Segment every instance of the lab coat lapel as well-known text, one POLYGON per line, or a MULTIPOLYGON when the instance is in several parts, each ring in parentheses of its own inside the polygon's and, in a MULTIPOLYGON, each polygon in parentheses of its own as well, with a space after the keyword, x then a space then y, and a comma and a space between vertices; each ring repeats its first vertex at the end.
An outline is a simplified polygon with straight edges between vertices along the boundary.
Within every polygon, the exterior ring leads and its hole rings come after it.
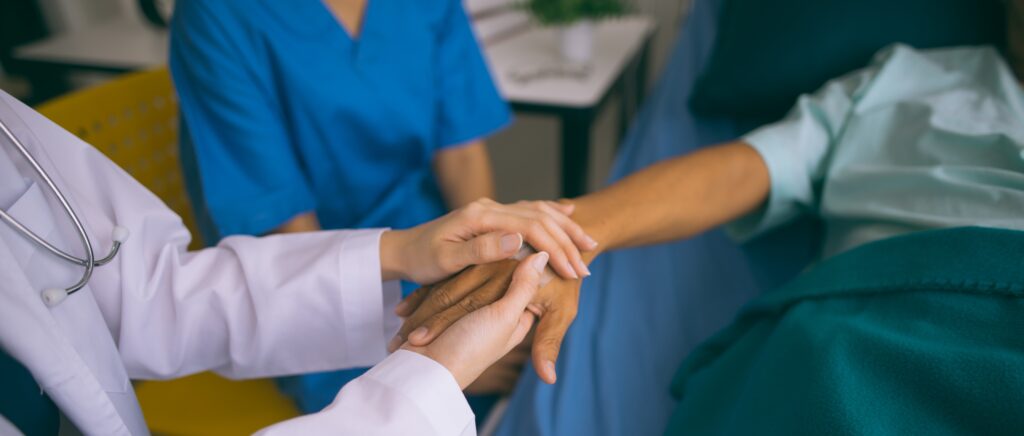
POLYGON ((60 328, 17 262, 17 258, 6 243, 0 243, 0 293, 3 303, 0 307, 0 343, 8 353, 27 367, 41 386, 66 416, 87 434, 128 434, 128 431, 114 406, 97 380, 70 343, 62 334, 60 328))
MULTIPOLYGON (((137 404, 115 406, 107 392, 121 393, 117 402, 124 402, 123 396, 134 398, 110 332, 87 287, 55 308, 45 307, 40 296, 42 287, 63 287, 75 282, 80 268, 59 260, 27 241, 6 224, 0 225, 0 302, 0 343, 9 354, 26 366, 40 385, 68 418, 86 434, 129 434, 128 428, 118 411, 132 415, 127 420, 135 433, 146 433, 137 404), (84 357, 78 350, 87 351, 84 357)), ((8 213, 48 241, 73 253, 80 253, 81 249, 72 249, 54 221, 65 216, 40 184, 31 182, 24 175, 32 174, 23 158, 7 143, 0 154, 0 186, 4 187, 3 196, 9 199, 21 193, 7 209, 8 213)), ((38 140, 13 107, 0 100, 0 116, 60 186, 64 186, 47 155, 39 152, 38 140)))

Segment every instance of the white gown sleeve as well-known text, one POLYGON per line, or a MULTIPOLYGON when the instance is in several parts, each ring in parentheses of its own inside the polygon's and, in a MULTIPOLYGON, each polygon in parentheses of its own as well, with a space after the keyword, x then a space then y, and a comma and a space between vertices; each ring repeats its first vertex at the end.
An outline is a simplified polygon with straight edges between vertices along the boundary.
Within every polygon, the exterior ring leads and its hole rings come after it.
POLYGON ((746 135, 742 140, 752 146, 760 155, 768 168, 771 184, 768 201, 759 209, 727 225, 725 230, 736 240, 745 241, 784 223, 805 212, 812 211, 817 203, 820 183, 826 175, 830 154, 859 98, 870 85, 878 70, 877 66, 872 66, 830 81, 813 94, 802 95, 784 120, 761 127, 746 135))
MULTIPOLYGON (((233 237, 212 248, 194 252, 185 250, 191 238, 179 217, 141 185, 96 150, 2 92, 0 98, 13 109, 22 140, 64 191, 83 221, 99 257, 105 256, 115 224, 128 228, 132 234, 113 263, 97 268, 87 289, 68 298, 93 299, 109 329, 130 377, 143 379, 175 377, 211 369, 230 377, 260 377, 372 365, 386 357, 386 343, 397 329, 398 320, 392 311, 400 298, 398 284, 381 282, 378 241, 382 230, 340 231, 272 236, 267 238, 233 237)), ((70 225, 58 225, 59 239, 77 242, 66 247, 75 255, 83 252, 70 225)), ((52 287, 66 287, 66 278, 53 279, 52 287)))
POLYGON ((340 391, 334 402, 320 412, 278 423, 259 432, 260 436, 309 435, 351 435, 370 436, 379 435, 476 436, 474 416, 454 378, 442 365, 422 355, 404 350, 399 350, 363 375, 349 383, 340 391))

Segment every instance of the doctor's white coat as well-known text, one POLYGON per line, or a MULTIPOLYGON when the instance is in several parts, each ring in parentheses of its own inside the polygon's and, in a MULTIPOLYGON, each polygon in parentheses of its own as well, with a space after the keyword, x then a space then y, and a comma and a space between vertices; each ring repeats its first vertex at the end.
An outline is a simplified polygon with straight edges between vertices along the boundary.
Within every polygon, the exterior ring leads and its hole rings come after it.
MULTIPOLYGON (((84 223, 99 258, 108 253, 112 228, 119 223, 132 233, 113 263, 97 268, 89 285, 51 309, 44 305, 39 291, 53 287, 64 288, 78 280, 82 270, 33 245, 0 222, 0 347, 23 364, 71 422, 86 435, 148 434, 129 379, 166 379, 211 369, 230 377, 261 377, 380 364, 347 386, 328 409, 264 429, 267 434, 326 434, 475 435, 473 416, 452 375, 431 359, 404 350, 387 357, 384 345, 398 327, 392 310, 400 298, 397 283, 381 283, 378 245, 380 230, 346 231, 225 239, 218 247, 187 253, 190 236, 180 219, 159 200, 99 152, 0 91, 0 115, 61 188, 84 223)), ((0 206, 54 245, 79 256, 84 256, 72 225, 56 201, 5 138, 0 138, 0 206)))

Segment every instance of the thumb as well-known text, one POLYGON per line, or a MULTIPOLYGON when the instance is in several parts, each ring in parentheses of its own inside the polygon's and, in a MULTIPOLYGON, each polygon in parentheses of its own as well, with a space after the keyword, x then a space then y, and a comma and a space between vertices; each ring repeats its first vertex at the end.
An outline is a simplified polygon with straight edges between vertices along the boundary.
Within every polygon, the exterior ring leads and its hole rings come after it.
POLYGON ((529 332, 533 325, 535 317, 530 311, 523 311, 520 315, 518 322, 507 343, 506 342, 505 354, 510 352, 523 341, 529 332))
POLYGON ((511 258, 519 251, 523 244, 523 236, 517 233, 510 233, 490 232, 461 243, 455 248, 453 255, 456 266, 460 269, 473 265, 483 264, 511 258))
POLYGON ((542 252, 529 256, 521 262, 513 274, 512 280, 504 296, 492 304, 493 308, 501 313, 507 314, 510 319, 516 319, 527 307, 540 287, 541 277, 549 259, 548 253, 542 252))
POLYGON ((541 317, 536 330, 532 353, 535 369, 542 380, 549 384, 554 384, 557 378, 555 366, 563 340, 576 315, 574 310, 562 309, 558 310, 550 310, 541 317))

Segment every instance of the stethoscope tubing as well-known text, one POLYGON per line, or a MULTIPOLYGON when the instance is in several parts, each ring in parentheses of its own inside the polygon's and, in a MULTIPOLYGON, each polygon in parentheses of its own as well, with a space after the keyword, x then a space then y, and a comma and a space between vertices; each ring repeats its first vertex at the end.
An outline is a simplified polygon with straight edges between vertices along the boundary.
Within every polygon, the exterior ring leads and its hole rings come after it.
POLYGON ((92 245, 84 226, 67 199, 42 167, 4 121, 0 119, 0 129, 7 138, 18 151, 29 163, 33 170, 59 202, 73 225, 85 252, 84 259, 69 254, 49 243, 37 235, 5 211, 0 208, 0 217, 25 237, 42 248, 67 261, 83 267, 84 271, 80 279, 72 286, 65 289, 67 295, 73 294, 84 287, 90 280, 95 267, 108 263, 116 256, 121 245, 120 241, 114 240, 110 253, 102 259, 96 260, 92 245))

